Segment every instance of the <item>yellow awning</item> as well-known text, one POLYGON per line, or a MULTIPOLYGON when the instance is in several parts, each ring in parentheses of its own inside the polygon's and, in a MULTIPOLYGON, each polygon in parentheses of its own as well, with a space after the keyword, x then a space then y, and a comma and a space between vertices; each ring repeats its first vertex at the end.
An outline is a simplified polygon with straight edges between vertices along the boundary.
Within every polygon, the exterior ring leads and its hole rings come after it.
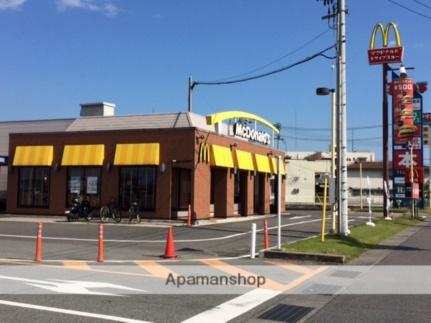
POLYGON ((114 162, 114 165, 159 165, 160 159, 160 143, 131 143, 129 144, 117 144, 116 147, 114 162))
POLYGON ((13 166, 51 166, 53 161, 53 146, 16 146, 13 162, 13 166))
POLYGON ((254 167, 252 155, 250 152, 240 150, 236 150, 235 153, 236 158, 236 162, 235 166, 239 169, 243 170, 247 170, 254 171, 254 167))
POLYGON ((212 145, 211 148, 212 155, 210 159, 211 159, 211 165, 213 166, 224 167, 233 168, 234 166, 231 150, 229 148, 217 145, 212 145))
MULTIPOLYGON (((272 163, 272 173, 276 174, 277 172, 277 159, 276 157, 272 157, 271 159, 272 163)), ((281 158, 280 169, 281 175, 285 175, 285 167, 284 163, 283 158, 281 158)))
POLYGON ((271 173, 270 162, 270 161, 269 157, 265 155, 255 154, 255 156, 256 168, 258 172, 269 173, 271 173))
POLYGON ((64 166, 102 166, 104 159, 104 144, 97 144, 95 145, 65 145, 61 165, 64 166))

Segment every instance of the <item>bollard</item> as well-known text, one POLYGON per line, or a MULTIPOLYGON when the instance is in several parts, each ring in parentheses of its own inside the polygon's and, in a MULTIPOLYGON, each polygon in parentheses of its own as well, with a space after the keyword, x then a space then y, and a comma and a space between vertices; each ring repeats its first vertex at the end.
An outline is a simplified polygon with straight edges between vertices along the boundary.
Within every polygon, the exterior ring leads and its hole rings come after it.
POLYGON ((266 218, 264 221, 264 249, 269 249, 269 239, 268 224, 266 218))
POLYGON ((326 209, 327 191, 327 178, 325 178, 324 183, 324 193, 323 202, 322 213, 321 232, 321 242, 324 242, 325 240, 325 235, 326 213, 326 209))
POLYGON ((97 262, 104 262, 104 237, 103 224, 99 224, 99 230, 98 247, 98 251, 97 262))
POLYGON ((251 236, 250 257, 252 259, 254 259, 256 255, 255 248, 256 250, 256 224, 254 223, 252 223, 251 236))
POLYGON ((187 226, 190 227, 192 226, 192 217, 191 206, 189 203, 188 208, 188 213, 187 222, 187 226))
POLYGON ((36 244, 35 261, 39 261, 38 262, 42 260, 42 223, 38 223, 38 228, 37 233, 36 244))

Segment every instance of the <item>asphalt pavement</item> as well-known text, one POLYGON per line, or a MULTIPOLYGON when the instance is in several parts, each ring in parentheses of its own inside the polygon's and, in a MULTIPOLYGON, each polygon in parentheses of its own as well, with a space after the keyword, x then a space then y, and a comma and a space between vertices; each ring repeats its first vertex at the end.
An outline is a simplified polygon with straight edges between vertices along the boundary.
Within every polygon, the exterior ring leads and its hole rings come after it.
MULTIPOLYGON (((275 246, 277 242, 277 219, 274 215, 248 221, 234 222, 192 227, 174 227, 174 233, 175 245, 178 257, 182 260, 221 257, 240 257, 250 254, 250 237, 251 223, 256 223, 258 231, 256 245, 258 250, 263 248, 263 218, 268 220, 270 246, 275 246)), ((105 261, 157 260, 164 252, 167 230, 166 226, 124 225, 104 224, 105 261)), ((96 259, 98 243, 98 222, 94 221, 89 223, 81 222, 68 223, 62 220, 43 224, 43 260, 80 260, 91 261, 96 259)), ((2 244, 0 258, 9 259, 33 259, 37 226, 34 220, 27 222, 2 221, 0 216, 0 239, 2 244)), ((282 242, 287 243, 319 234, 320 230, 320 211, 295 211, 282 216, 282 242)), ((362 214, 351 215, 352 224, 366 221, 366 217, 362 214)), ((327 228, 330 228, 330 219, 327 219, 327 228)))
MULTIPOLYGON (((105 264, 96 263, 98 225, 96 221, 85 223, 48 222, 43 225, 43 261, 39 264, 34 263, 36 223, 35 219, 12 221, 0 218, 0 322, 115 322, 202 322, 247 321, 286 297, 283 293, 289 291, 302 293, 304 289, 319 281, 325 266, 311 268, 307 265, 289 264, 262 259, 243 258, 250 252, 250 233, 251 223, 256 223, 258 228, 257 249, 263 248, 263 218, 249 221, 233 222, 193 227, 174 227, 175 245, 178 258, 174 260, 160 259, 165 247, 166 225, 161 226, 105 224, 105 264), (166 276, 173 272, 176 277, 201 271, 204 275, 226 275, 265 276, 268 280, 263 288, 248 286, 231 287, 225 286, 200 289, 195 292, 173 286, 166 290, 166 276)), ((282 239, 283 243, 318 235, 320 228, 320 211, 291 211, 282 217, 282 239)), ((270 242, 273 247, 276 243, 276 216, 267 216, 270 232, 270 242)), ((367 217, 363 214, 351 214, 352 223, 366 222, 367 217)), ((314 293, 305 298, 307 302, 316 301, 319 296, 314 293)), ((298 300, 305 295, 294 295, 298 300)), ((331 227, 328 219, 327 228, 331 227)))

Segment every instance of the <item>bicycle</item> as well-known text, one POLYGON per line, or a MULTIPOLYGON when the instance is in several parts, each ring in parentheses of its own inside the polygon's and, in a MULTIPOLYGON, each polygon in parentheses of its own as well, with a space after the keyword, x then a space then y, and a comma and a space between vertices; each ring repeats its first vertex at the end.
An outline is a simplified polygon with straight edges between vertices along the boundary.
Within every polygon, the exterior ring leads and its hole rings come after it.
POLYGON ((129 214, 129 223, 131 223, 134 218, 138 224, 139 223, 141 222, 141 217, 139 211, 139 206, 137 202, 133 202, 130 207, 128 212, 129 214))
POLYGON ((103 224, 104 223, 110 218, 115 222, 117 223, 121 222, 121 215, 119 210, 114 201, 111 201, 111 202, 101 207, 100 212, 100 220, 103 224))

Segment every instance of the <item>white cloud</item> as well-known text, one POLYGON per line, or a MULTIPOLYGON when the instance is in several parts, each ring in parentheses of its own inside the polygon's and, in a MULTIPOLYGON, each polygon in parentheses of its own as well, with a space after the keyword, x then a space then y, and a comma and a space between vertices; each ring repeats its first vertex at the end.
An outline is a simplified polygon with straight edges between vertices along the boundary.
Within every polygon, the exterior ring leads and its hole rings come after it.
POLYGON ((9 9, 18 9, 28 0, 0 0, 0 10, 9 9))
POLYGON ((68 9, 83 9, 102 13, 108 16, 114 16, 119 13, 120 9, 112 3, 107 0, 57 0, 57 6, 60 11, 64 11, 68 9))

